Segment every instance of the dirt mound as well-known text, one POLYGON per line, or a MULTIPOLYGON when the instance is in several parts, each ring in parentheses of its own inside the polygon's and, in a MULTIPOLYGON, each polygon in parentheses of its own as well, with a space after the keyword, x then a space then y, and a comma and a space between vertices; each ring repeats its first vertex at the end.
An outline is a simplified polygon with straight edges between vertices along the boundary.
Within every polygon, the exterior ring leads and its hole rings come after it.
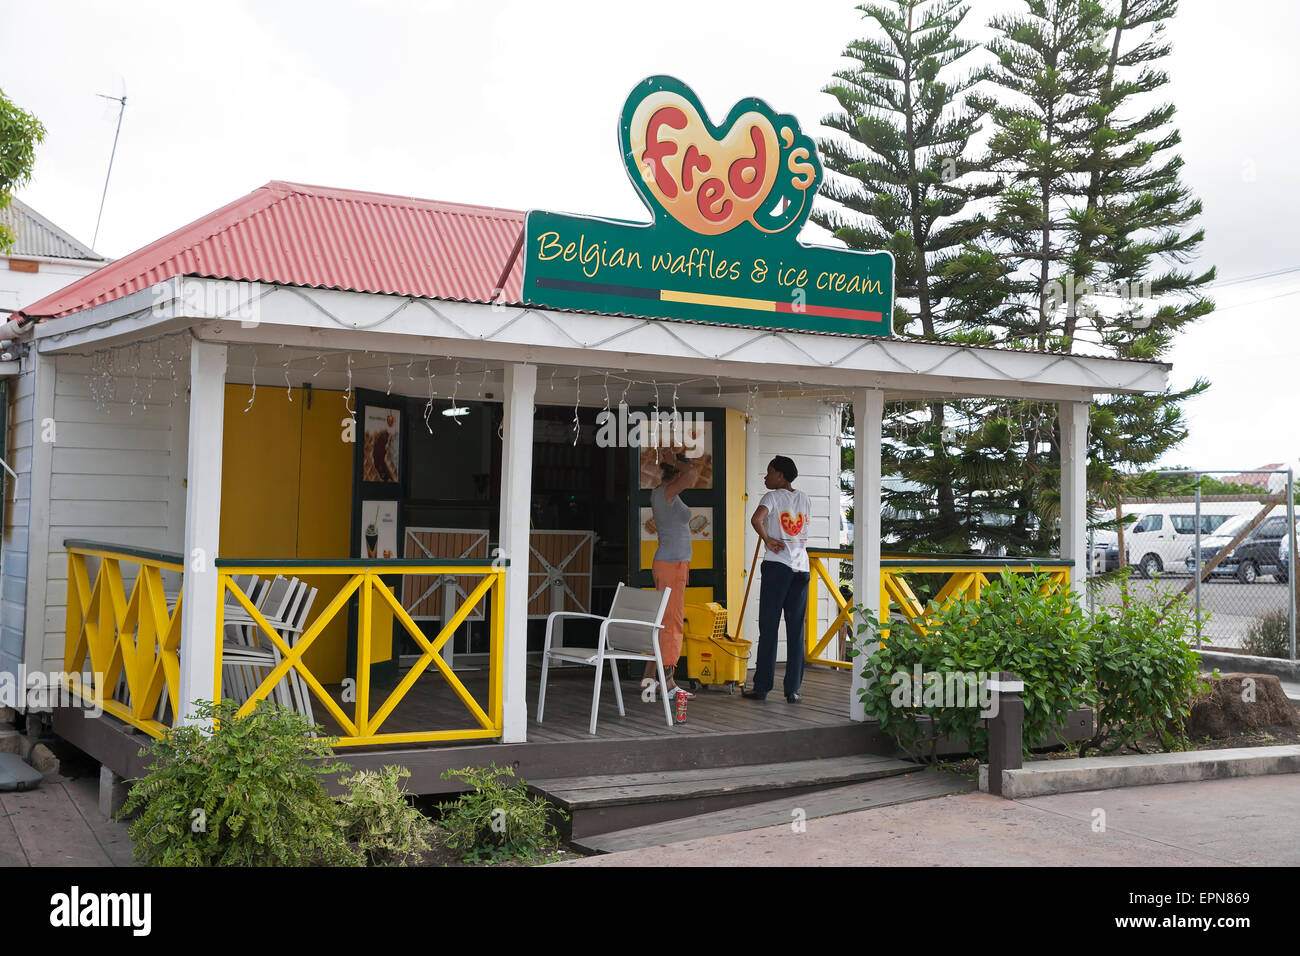
POLYGON ((1273 728, 1287 728, 1300 732, 1300 717, 1295 706, 1286 696, 1278 676, 1261 674, 1230 673, 1209 681, 1209 691, 1194 701, 1187 725, 1188 735, 1194 739, 1203 737, 1222 738, 1273 728))

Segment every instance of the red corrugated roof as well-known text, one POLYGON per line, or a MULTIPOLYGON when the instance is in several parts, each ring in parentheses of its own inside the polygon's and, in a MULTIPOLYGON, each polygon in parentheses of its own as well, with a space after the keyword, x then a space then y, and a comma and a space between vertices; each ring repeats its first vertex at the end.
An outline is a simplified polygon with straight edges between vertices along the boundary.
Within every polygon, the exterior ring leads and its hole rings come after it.
POLYGON ((1285 468, 1285 463, 1270 463, 1260 466, 1265 471, 1259 472, 1246 472, 1235 475, 1223 476, 1223 480, 1227 483, 1260 487, 1267 489, 1275 471, 1285 468))
MULTIPOLYGON (((494 290, 523 230, 524 212, 274 181, 240 199, 92 273, 16 313, 34 320, 57 317, 123 296, 177 275, 230 279, 479 302, 492 302, 494 290)), ((505 284, 503 300, 514 304, 521 300, 522 256, 517 256, 505 284)))

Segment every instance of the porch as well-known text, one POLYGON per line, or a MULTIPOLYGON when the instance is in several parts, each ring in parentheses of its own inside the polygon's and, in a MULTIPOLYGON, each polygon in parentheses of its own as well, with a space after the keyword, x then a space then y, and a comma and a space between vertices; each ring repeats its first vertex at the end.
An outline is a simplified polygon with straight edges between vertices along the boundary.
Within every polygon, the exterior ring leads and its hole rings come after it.
MULTIPOLYGON (((43 533, 51 546, 37 588, 49 593, 43 627, 46 667, 101 676, 108 720, 59 719, 60 732, 124 775, 137 774, 140 737, 192 719, 190 702, 224 697, 223 616, 233 606, 280 656, 253 683, 244 706, 272 696, 285 680, 302 682, 315 719, 339 736, 341 751, 355 765, 399 761, 418 773, 411 786, 435 792, 449 766, 510 762, 540 778, 617 767, 731 766, 785 751, 815 757, 893 750, 862 718, 857 692, 868 679, 841 660, 840 636, 849 619, 837 562, 851 557, 857 602, 902 626, 924 627, 925 598, 975 592, 1008 562, 889 555, 879 540, 881 420, 886 401, 935 394, 1011 395, 1060 405, 1062 455, 1062 556, 1020 561, 1016 570, 1051 569, 1055 586, 1081 587, 1069 572, 1082 559, 1088 397, 1095 388, 1138 389, 1164 373, 1112 363, 911 343, 860 343, 846 353, 836 338, 687 326, 536 310, 410 301, 457 328, 479 322, 485 333, 472 340, 396 315, 382 295, 274 288, 263 296, 259 323, 193 317, 182 302, 95 326, 95 309, 52 321, 39 337, 38 366, 49 373, 33 402, 33 417, 78 421, 74 435, 95 443, 78 456, 35 449, 34 481, 59 490, 43 533), (589 420, 625 397, 634 406, 703 409, 714 429, 713 536, 692 560, 691 600, 725 605, 728 634, 756 638, 757 592, 739 614, 757 538, 746 522, 761 493, 762 467, 772 455, 793 451, 813 502, 814 574, 803 638, 814 698, 796 714, 774 699, 765 712, 736 698, 700 696, 681 727, 644 725, 633 694, 627 718, 617 718, 606 691, 596 739, 584 738, 592 671, 569 678, 576 698, 535 724, 537 627, 556 606, 568 608, 570 579, 533 566, 536 535, 565 529, 537 500, 548 491, 542 449, 549 411, 564 409, 559 449, 593 444, 589 420), (419 479, 454 467, 473 479, 464 495, 393 501, 400 527, 475 529, 476 552, 432 552, 418 559, 369 534, 380 521, 363 506, 407 496, 384 491, 393 471, 419 479), (317 602, 292 643, 260 617, 239 578, 295 577, 318 588, 317 602), (471 428, 421 415, 471 406, 481 442, 470 454, 435 445, 376 474, 367 409, 409 449, 423 433, 464 437, 471 428), (853 551, 837 550, 841 411, 850 404, 857 424, 854 507, 862 519, 853 551), (419 614, 397 577, 441 579, 439 608, 419 614), (97 390, 114 377, 132 382, 130 403, 97 390), (138 342, 157 319, 166 325, 152 352, 138 342), (96 543, 83 535, 106 530, 125 537, 96 543), (160 500, 145 507, 134 503, 144 487, 160 500), (264 421, 288 422, 289 431, 260 430, 264 421), (175 550, 140 556, 160 540, 175 550), (338 328, 345 312, 360 330, 338 328), (562 326, 570 344, 553 344, 562 326)), ((567 513, 592 523, 611 511, 626 530, 605 581, 644 586, 654 542, 639 514, 649 492, 637 479, 635 450, 620 449, 624 470, 568 463, 569 482, 593 482, 586 504, 567 513)))
MULTIPOLYGON (((417 793, 440 793, 457 788, 440 777, 444 770, 469 766, 511 766, 524 780, 592 773, 626 773, 865 754, 893 755, 892 742, 847 720, 844 707, 850 678, 843 672, 827 668, 806 668, 802 704, 792 705, 776 696, 757 704, 718 689, 701 690, 689 704, 687 723, 666 728, 659 706, 642 702, 634 691, 638 682, 624 680, 626 717, 618 716, 611 689, 602 701, 598 736, 586 734, 591 698, 591 672, 572 670, 557 672, 548 683, 547 712, 543 725, 530 718, 528 741, 514 744, 466 740, 399 746, 372 745, 339 749, 339 759, 359 769, 374 769, 397 762, 411 770, 410 790, 417 793)), ((55 711, 54 731, 124 777, 141 776, 146 762, 137 754, 149 735, 117 718, 83 719, 81 710, 66 708, 55 711)), ((421 681, 390 720, 392 730, 414 732, 463 720, 453 692, 438 680, 421 681)), ((535 706, 540 667, 534 663, 528 667, 528 696, 535 706)), ((473 694, 486 694, 486 676, 468 676, 463 681, 473 694)), ((330 717, 321 719, 323 730, 337 732, 330 717)), ((778 665, 777 679, 781 680, 785 665, 778 665)))
MULTIPOLYGON (((535 721, 541 666, 535 654, 525 664, 526 742, 486 744, 503 737, 503 592, 512 568, 465 561, 438 566, 416 561, 297 562, 290 560, 253 562, 218 558, 212 700, 235 695, 245 714, 260 700, 275 699, 296 680, 294 705, 336 738, 345 761, 362 768, 398 762, 412 770, 417 793, 443 791, 442 771, 473 764, 511 763, 521 775, 541 777, 765 764, 866 754, 892 755, 896 748, 872 726, 851 721, 852 674, 844 653, 851 606, 835 587, 828 565, 852 553, 841 549, 811 549, 814 584, 802 633, 806 666, 801 704, 791 705, 776 694, 762 704, 746 701, 726 687, 702 687, 689 707, 687 724, 665 727, 661 707, 639 699, 639 672, 622 671, 626 715, 619 715, 608 683, 601 695, 597 736, 588 734, 594 672, 589 667, 551 668, 545 723, 535 721), (268 617, 247 598, 245 573, 274 573, 342 582, 293 636, 280 633, 283 622, 268 617), (403 581, 442 574, 477 579, 445 627, 427 632, 402 607, 403 581), (356 677, 333 682, 315 673, 306 653, 351 601, 359 607, 356 677), (279 653, 255 669, 256 677, 232 692, 223 631, 240 611, 279 653), (449 665, 444 648, 477 603, 486 601, 489 647, 480 664, 449 665), (378 620, 398 623, 423 651, 387 677, 372 677, 378 620), (831 611, 823 612, 816 587, 829 591, 831 611)), ((102 702, 106 717, 84 721, 76 710, 60 710, 55 730, 122 776, 140 776, 142 735, 160 736, 177 723, 183 642, 179 625, 184 596, 181 555, 71 540, 67 544, 70 586, 64 664, 71 688, 88 701, 102 702)), ((1001 571, 1048 574, 1052 587, 1070 587, 1069 561, 887 556, 882 561, 880 606, 893 627, 926 628, 926 609, 917 592, 934 594, 937 600, 973 595, 1001 571)))

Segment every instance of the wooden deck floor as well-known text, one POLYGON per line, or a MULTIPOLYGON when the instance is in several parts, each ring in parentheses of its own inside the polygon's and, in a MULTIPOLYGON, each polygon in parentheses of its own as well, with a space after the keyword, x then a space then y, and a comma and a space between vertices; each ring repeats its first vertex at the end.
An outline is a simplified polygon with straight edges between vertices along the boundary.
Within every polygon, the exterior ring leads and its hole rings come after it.
MULTIPOLYGON (((790 705, 779 692, 760 703, 715 688, 699 692, 689 704, 686 723, 667 727, 661 705, 641 702, 638 681, 623 680, 626 717, 619 717, 608 680, 604 682, 596 736, 587 734, 593 674, 589 667, 552 673, 544 724, 534 721, 540 669, 537 665, 528 670, 528 741, 518 744, 489 740, 338 748, 338 758, 355 769, 376 769, 396 763, 412 771, 407 785, 414 794, 443 794, 460 788, 443 775, 451 769, 469 766, 509 766, 524 780, 592 775, 726 767, 839 757, 855 754, 900 756, 896 743, 873 722, 855 723, 848 719, 850 674, 817 665, 806 669, 800 704, 790 705)), ((146 737, 108 715, 88 721, 77 708, 56 708, 53 731, 124 777, 143 776, 147 761, 140 753, 146 737)), ((442 677, 423 675, 381 727, 379 733, 470 728, 476 724, 442 677)), ((1072 715, 1066 739, 1077 740, 1092 735, 1092 712, 1082 711, 1072 715)), ((483 672, 462 671, 458 675, 479 703, 486 701, 487 679, 483 672)), ((372 713, 382 705, 390 688, 372 687, 372 713)), ((327 732, 336 731, 323 707, 316 706, 315 717, 327 732)), ((944 740, 940 753, 961 752, 964 742, 944 740)), ((340 685, 328 689, 341 701, 340 685)), ((784 676, 778 666, 777 688, 784 676)))
MULTIPOLYGON (((641 701, 639 681, 624 679, 622 685, 626 716, 620 717, 607 671, 603 682, 596 738, 603 740, 693 736, 772 730, 809 729, 848 724, 849 673, 820 666, 806 667, 799 705, 787 703, 780 691, 785 665, 778 665, 776 691, 763 702, 751 701, 718 687, 700 689, 688 703, 687 722, 670 728, 666 723, 661 702, 648 703, 641 701)), ((528 671, 528 738, 530 742, 591 741, 588 729, 594 675, 591 667, 551 669, 543 724, 535 721, 541 666, 530 664, 528 671)), ((448 684, 437 675, 423 675, 379 729, 380 734, 470 727, 474 721, 448 684)), ((464 671, 457 675, 481 706, 486 700, 487 678, 484 672, 464 671)), ((314 717, 328 732, 337 733, 339 728, 326 711, 318 706, 314 717)), ((372 712, 386 698, 393 685, 371 687, 372 712)), ((340 700, 341 686, 326 687, 340 700)), ((343 704, 343 710, 351 716, 354 707, 343 704)))

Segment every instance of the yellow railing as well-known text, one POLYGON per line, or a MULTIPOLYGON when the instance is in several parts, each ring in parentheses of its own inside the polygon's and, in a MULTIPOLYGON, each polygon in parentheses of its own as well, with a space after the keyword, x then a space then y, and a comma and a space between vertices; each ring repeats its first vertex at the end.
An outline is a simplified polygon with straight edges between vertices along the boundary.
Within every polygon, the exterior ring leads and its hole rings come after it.
MULTIPOLYGON (((914 555, 885 555, 881 561, 879 620, 886 625, 894 611, 918 634, 926 634, 928 603, 916 596, 907 575, 947 575, 947 579, 932 599, 941 607, 968 594, 977 601, 989 580, 1006 570, 1016 573, 1044 573, 1048 574, 1047 589, 1069 588, 1072 562, 1065 560, 1029 558, 1019 559, 949 557, 926 557, 914 555)), ((805 624, 805 660, 847 670, 852 665, 847 661, 820 657, 843 626, 856 627, 852 620, 852 605, 841 594, 825 563, 829 560, 853 560, 852 550, 809 549, 810 579, 805 624), (821 629, 819 609, 819 584, 824 582, 835 605, 836 615, 825 630, 821 629)), ((881 638, 888 638, 888 626, 881 628, 881 638)))
POLYGON ((472 561, 428 563, 401 560, 366 562, 238 562, 219 560, 214 699, 221 699, 223 614, 228 593, 256 623, 264 639, 275 646, 281 658, 237 712, 245 716, 294 669, 338 725, 340 747, 493 738, 502 735, 503 654, 502 649, 505 568, 472 561), (338 592, 291 646, 271 625, 234 581, 235 575, 277 576, 334 576, 347 578, 338 592), (329 623, 346 608, 354 595, 358 598, 355 706, 350 718, 307 666, 302 657, 329 623), (383 579, 396 574, 482 576, 478 584, 432 640, 417 625, 383 579), (460 729, 379 733, 379 729, 431 664, 474 719, 474 726, 460 729), (386 604, 423 653, 376 710, 371 712, 372 618, 376 604, 386 604), (441 649, 484 598, 490 601, 490 644, 487 701, 478 702, 442 658, 441 649))
MULTIPOLYGON (((398 560, 369 562, 243 561, 218 560, 213 700, 222 699, 222 648, 227 595, 244 610, 264 638, 277 648, 280 656, 237 713, 247 715, 259 700, 265 699, 293 669, 333 718, 339 729, 339 745, 349 746, 495 738, 502 734, 504 566, 472 561, 426 563, 398 560), (247 575, 332 576, 344 579, 341 588, 291 645, 254 605, 233 578, 247 575), (303 655, 355 596, 358 603, 355 708, 350 717, 305 663, 303 655), (380 733, 380 728, 430 665, 439 673, 472 718, 472 726, 458 729, 380 733), (408 574, 482 578, 453 615, 431 640, 412 619, 383 578, 408 574), (371 708, 372 622, 374 610, 386 604, 423 653, 373 713, 371 708), (489 667, 485 701, 477 701, 440 655, 445 644, 484 599, 489 605, 489 667)), ((154 737, 163 737, 178 715, 183 563, 180 555, 69 539, 64 667, 71 691, 154 737), (163 572, 177 572, 177 592, 164 592, 163 572), (133 567, 135 574, 128 596, 126 583, 133 567), (90 681, 81 676, 89 662, 90 681)))
POLYGON ((182 571, 181 556, 79 541, 67 541, 68 573, 64 666, 69 688, 85 700, 102 706, 104 711, 154 736, 161 737, 168 727, 158 718, 163 715, 164 690, 171 715, 178 713, 180 621, 181 595, 177 594, 171 608, 164 592, 163 571, 182 571), (126 594, 122 565, 137 568, 130 594, 126 594), (91 674, 89 687, 80 676, 89 660, 91 674), (100 559, 92 581, 90 559, 100 559))

